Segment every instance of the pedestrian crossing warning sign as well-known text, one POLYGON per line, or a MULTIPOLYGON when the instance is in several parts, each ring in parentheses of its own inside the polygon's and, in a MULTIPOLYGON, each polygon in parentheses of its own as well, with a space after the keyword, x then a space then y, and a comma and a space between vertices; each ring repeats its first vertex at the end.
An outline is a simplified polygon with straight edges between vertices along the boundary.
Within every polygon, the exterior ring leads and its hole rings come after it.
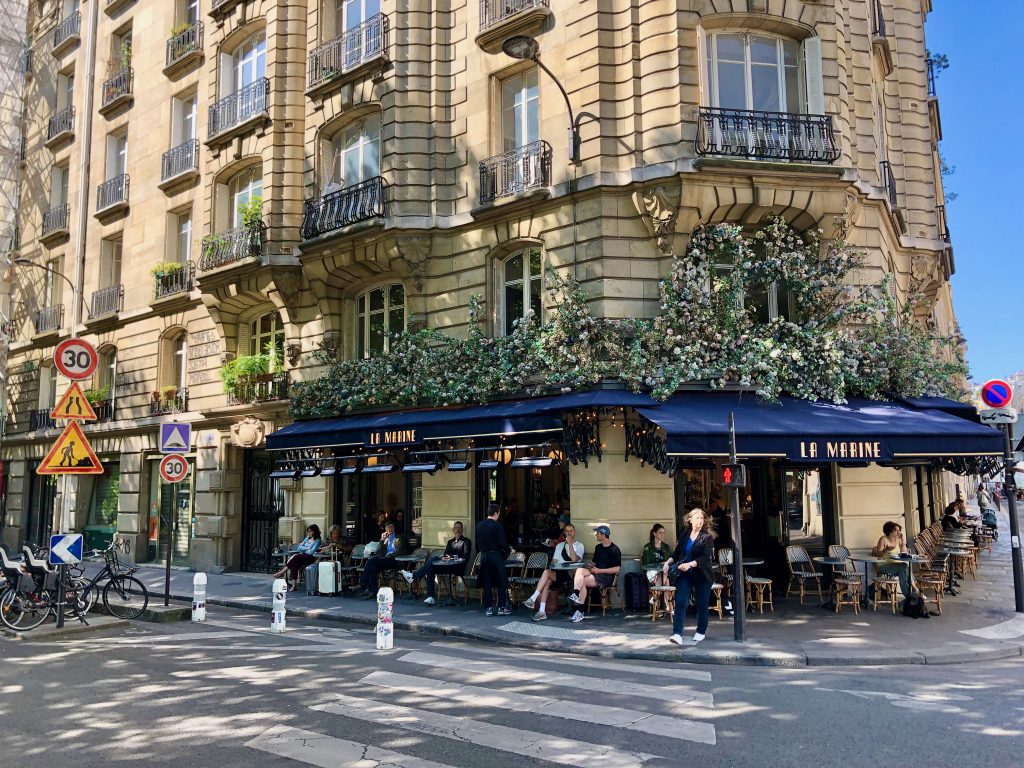
POLYGON ((95 421, 97 417, 95 412, 77 381, 73 381, 68 389, 50 413, 50 418, 63 420, 70 419, 85 421, 95 421))
POLYGON ((37 474, 43 475, 56 474, 102 474, 104 469, 77 421, 71 421, 58 438, 36 470, 37 474))

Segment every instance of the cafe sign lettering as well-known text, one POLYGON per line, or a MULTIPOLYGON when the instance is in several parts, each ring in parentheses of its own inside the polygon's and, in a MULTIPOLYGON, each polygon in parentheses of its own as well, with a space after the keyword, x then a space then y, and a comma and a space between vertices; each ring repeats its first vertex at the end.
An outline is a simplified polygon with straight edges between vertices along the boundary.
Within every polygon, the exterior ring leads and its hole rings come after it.
POLYGON ((419 442, 416 429, 390 429, 388 430, 378 430, 368 433, 365 445, 373 447, 382 446, 411 445, 419 442))
POLYGON ((881 442, 877 441, 800 441, 800 459, 846 459, 875 460, 883 458, 881 446, 881 442))

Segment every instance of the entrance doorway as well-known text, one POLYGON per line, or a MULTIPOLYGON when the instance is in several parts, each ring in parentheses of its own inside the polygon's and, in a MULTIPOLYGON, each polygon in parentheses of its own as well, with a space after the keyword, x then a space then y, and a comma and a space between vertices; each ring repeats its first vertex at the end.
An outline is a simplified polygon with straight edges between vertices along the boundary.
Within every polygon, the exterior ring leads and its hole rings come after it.
POLYGON ((276 569, 271 556, 278 543, 279 519, 284 515, 284 503, 283 494, 276 479, 269 477, 273 467, 272 455, 265 451, 245 450, 244 455, 244 469, 241 570, 245 571, 269 573, 276 569))
POLYGON ((570 514, 568 469, 566 464, 555 464, 549 467, 515 468, 504 465, 491 469, 477 469, 478 503, 473 515, 474 527, 483 517, 489 502, 497 502, 501 507, 502 513, 499 519, 504 528, 508 544, 514 547, 541 546, 546 538, 558 536, 558 515, 570 514))
POLYGON ((170 538, 170 556, 172 565, 189 566, 190 551, 195 525, 194 498, 194 484, 195 474, 194 457, 184 457, 189 464, 189 473, 184 481, 173 484, 164 483, 158 471, 157 463, 161 457, 157 456, 150 460, 150 505, 147 526, 147 550, 144 558, 151 562, 166 562, 168 545, 166 539, 169 528, 170 538))

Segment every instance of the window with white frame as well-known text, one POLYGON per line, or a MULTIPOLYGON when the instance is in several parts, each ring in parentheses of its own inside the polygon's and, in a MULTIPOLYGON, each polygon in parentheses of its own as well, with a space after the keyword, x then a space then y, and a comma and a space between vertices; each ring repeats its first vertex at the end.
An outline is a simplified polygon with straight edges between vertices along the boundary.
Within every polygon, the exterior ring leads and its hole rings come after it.
POLYGON ((254 165, 237 174, 230 180, 228 187, 230 206, 230 228, 242 227, 243 223, 242 210, 254 199, 262 199, 262 166, 254 165))
MULTIPOLYGON (((380 0, 328 0, 328 4, 333 4, 333 12, 332 16, 334 25, 335 36, 339 37, 350 30, 354 29, 369 19, 381 12, 380 0)), ((362 41, 354 41, 354 44, 358 44, 362 41)))
POLYGON ((69 168, 67 164, 53 166, 51 173, 51 195, 50 208, 53 209, 61 208, 68 203, 69 183, 69 168))
POLYGON ((189 94, 172 98, 171 147, 175 147, 195 139, 197 135, 197 98, 195 94, 189 94))
POLYGON ((199 21, 199 0, 179 0, 177 15, 180 24, 190 26, 199 21))
POLYGON ((192 249, 192 213, 191 209, 174 215, 175 225, 175 259, 180 263, 185 263, 191 261, 192 249))
POLYGON ((185 388, 187 383, 188 339, 188 333, 183 331, 171 340, 171 362, 170 379, 169 384, 178 388, 179 392, 185 388))
POLYGON ((277 311, 273 311, 261 315, 251 320, 249 326, 249 355, 266 354, 272 347, 276 352, 275 356, 279 361, 283 356, 285 333, 283 324, 277 311))
POLYGON ((104 288, 121 284, 122 249, 122 241, 119 239, 101 240, 99 287, 104 288))
POLYGON ((56 403, 56 396, 58 381, 58 372, 55 365, 47 364, 40 367, 38 380, 39 384, 38 399, 37 404, 39 410, 52 410, 56 403))
POLYGON ((117 348, 113 346, 106 346, 99 350, 98 357, 98 363, 96 373, 96 388, 101 389, 106 388, 108 393, 108 399, 113 400, 116 379, 117 367, 117 348))
POLYGON ((518 252, 504 259, 499 266, 502 283, 500 308, 501 319, 498 325, 506 335, 511 334, 517 321, 525 317, 528 311, 532 310, 537 320, 541 321, 542 307, 542 253, 540 248, 530 248, 518 252))
POLYGON ((800 43, 769 35, 730 31, 708 32, 706 39, 706 54, 710 102, 709 106, 717 108, 777 112, 796 114, 803 112, 803 93, 800 43))
MULTIPOLYGON (((749 311, 756 322, 765 323, 780 317, 791 320, 795 317, 791 292, 778 282, 773 281, 769 283, 748 283, 743 286, 739 299, 740 306, 749 311)), ((713 278, 722 279, 730 275, 734 267, 734 261, 729 255, 719 254, 713 267, 713 278)))
POLYGON ((106 179, 109 180, 127 174, 127 162, 128 140, 126 130, 125 131, 107 136, 106 179))
POLYGON ((538 74, 536 69, 532 69, 502 81, 500 85, 501 115, 501 152, 505 153, 527 145, 539 140, 538 74))
POLYGON ((222 83, 222 97, 240 90, 266 77, 266 41, 265 32, 261 30, 248 38, 235 49, 230 56, 230 75, 227 81, 222 83))
POLYGON ((364 181, 380 176, 380 144, 381 122, 379 116, 375 115, 351 123, 338 130, 325 144, 328 160, 324 167, 323 190, 325 194, 342 188, 354 186, 364 181))
POLYGON ((406 326, 405 295, 403 286, 397 283, 379 287, 361 294, 357 299, 357 354, 360 359, 388 352, 390 347, 390 335, 404 331, 406 326))
POLYGON ((60 274, 61 259, 56 258, 48 261, 46 265, 46 270, 44 280, 44 292, 43 296, 47 307, 55 307, 61 304, 63 284, 60 274))
POLYGON ((57 77, 56 104, 57 111, 61 111, 73 105, 73 99, 75 78, 73 70, 66 73, 59 73, 57 77))

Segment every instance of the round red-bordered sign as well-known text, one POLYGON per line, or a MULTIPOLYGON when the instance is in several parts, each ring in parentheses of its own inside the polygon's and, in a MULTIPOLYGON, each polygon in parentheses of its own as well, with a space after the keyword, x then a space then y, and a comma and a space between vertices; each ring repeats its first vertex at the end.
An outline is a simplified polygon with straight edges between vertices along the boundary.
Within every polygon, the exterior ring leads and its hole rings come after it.
POLYGON ((171 454, 164 457, 159 464, 159 471, 162 478, 165 482, 173 484, 183 480, 188 476, 189 466, 187 460, 179 455, 171 454))
POLYGON ((981 397, 985 404, 992 408, 999 409, 1005 407, 1010 404, 1013 396, 1013 391, 1011 386, 1006 381, 995 379, 987 381, 982 387, 981 392, 981 397))
POLYGON ((65 339, 57 345, 53 358, 54 363, 60 373, 70 379, 81 380, 89 378, 96 370, 98 358, 95 348, 87 342, 79 338, 65 339))

